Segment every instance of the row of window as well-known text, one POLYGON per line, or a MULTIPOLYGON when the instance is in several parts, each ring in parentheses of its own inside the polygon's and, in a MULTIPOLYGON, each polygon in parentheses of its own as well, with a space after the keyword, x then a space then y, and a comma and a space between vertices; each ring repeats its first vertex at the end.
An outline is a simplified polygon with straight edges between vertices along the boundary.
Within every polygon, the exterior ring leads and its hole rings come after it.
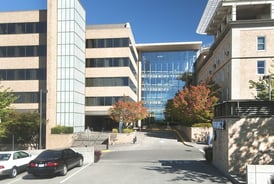
POLYGON ((38 92, 14 92, 13 94, 18 98, 15 101, 15 103, 39 103, 40 101, 40 93, 38 92))
POLYGON ((130 46, 130 42, 129 38, 111 38, 107 39, 87 39, 86 42, 86 48, 105 48, 122 47, 128 47, 130 46))
POLYGON ((0 47, 0 57, 27 57, 42 56, 46 56, 46 46, 44 45, 40 45, 38 46, 14 46, 0 47))
POLYGON ((33 22, 29 23, 12 23, 0 24, 0 34, 18 34, 35 33, 46 33, 47 31, 47 26, 46 22, 33 22))
POLYGON ((131 70, 134 75, 138 74, 137 73, 131 62, 129 58, 97 58, 93 59, 86 59, 86 65, 87 69, 89 67, 130 67, 131 70))
POLYGON ((86 67, 121 67, 130 66, 131 63, 129 58, 96 58, 94 59, 86 59, 86 67))
MULTIPOLYGON (((118 96, 120 97, 86 97, 86 106, 110 106, 114 104, 116 102, 126 97, 118 96)), ((16 103, 39 103, 40 101, 40 93, 38 92, 17 92, 13 94, 18 97, 15 102, 16 103)))
POLYGON ((46 70, 44 69, 11 69, 7 70, 0 70, 0 80, 46 80, 46 70))
MULTIPOLYGON (((86 97, 86 106, 110 106, 119 101, 120 100, 121 100, 125 99, 125 96, 117 96, 119 97, 115 96, 117 97, 86 97)), ((133 100, 129 97, 126 97, 129 100, 133 100)))
POLYGON ((95 87, 118 86, 129 86, 136 94, 136 87, 129 77, 113 77, 109 78, 107 77, 104 77, 100 78, 86 78, 86 87, 95 87))

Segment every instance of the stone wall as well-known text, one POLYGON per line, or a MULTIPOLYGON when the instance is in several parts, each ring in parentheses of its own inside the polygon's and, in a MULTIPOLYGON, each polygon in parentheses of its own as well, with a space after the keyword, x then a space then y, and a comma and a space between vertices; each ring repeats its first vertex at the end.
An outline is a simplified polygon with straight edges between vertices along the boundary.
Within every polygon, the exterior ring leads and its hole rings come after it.
POLYGON ((213 142, 213 164, 218 168, 225 173, 230 174, 234 174, 244 176, 246 175, 246 166, 251 164, 254 165, 274 165, 274 120, 272 117, 266 118, 247 118, 226 118, 220 119, 226 121, 226 126, 224 130, 214 130, 216 136, 213 142))
POLYGON ((64 148, 71 147, 73 142, 73 138, 74 134, 49 134, 47 138, 47 144, 46 142, 47 147, 46 147, 47 149, 64 148))
POLYGON ((202 127, 193 127, 177 126, 176 129, 181 132, 186 136, 185 141, 187 141, 199 143, 207 143, 207 139, 208 133, 212 138, 212 128, 202 127))
POLYGON ((134 143, 134 138, 136 142, 136 133, 134 132, 131 133, 111 133, 109 136, 109 145, 121 144, 134 143))

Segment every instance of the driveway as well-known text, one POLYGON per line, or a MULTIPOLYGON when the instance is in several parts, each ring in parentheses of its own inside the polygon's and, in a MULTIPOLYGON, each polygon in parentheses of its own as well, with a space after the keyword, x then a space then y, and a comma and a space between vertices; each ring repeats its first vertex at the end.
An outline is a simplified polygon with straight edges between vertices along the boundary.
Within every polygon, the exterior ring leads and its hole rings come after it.
MULTIPOLYGON (((198 148, 186 146, 177 140, 176 134, 171 131, 156 131, 154 132, 137 132, 137 142, 134 144, 117 145, 111 146, 109 150, 103 153, 101 160, 90 167, 89 171, 82 172, 80 178, 85 178, 79 182, 81 183, 86 183, 105 184, 109 183, 116 184, 161 184, 174 183, 191 184, 198 183, 209 184, 232 183, 211 165, 205 161, 202 153, 198 148)), ((80 181, 78 180, 72 180, 68 183, 75 183, 80 181)))

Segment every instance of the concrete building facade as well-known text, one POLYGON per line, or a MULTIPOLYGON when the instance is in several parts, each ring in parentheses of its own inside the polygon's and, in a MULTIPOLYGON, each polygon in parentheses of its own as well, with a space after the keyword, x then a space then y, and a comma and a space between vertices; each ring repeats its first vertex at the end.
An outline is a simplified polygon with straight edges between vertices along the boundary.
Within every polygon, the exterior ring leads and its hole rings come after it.
POLYGON ((140 93, 138 92, 139 86, 139 62, 133 34, 129 23, 124 24, 96 25, 87 26, 86 31, 86 106, 85 110, 86 114, 86 126, 94 130, 101 131, 105 129, 109 129, 118 125, 111 121, 108 117, 108 110, 112 105, 114 103, 125 98, 136 102, 140 100, 140 93))
POLYGON ((200 56, 195 65, 195 71, 197 84, 208 77, 212 77, 215 82, 221 87, 221 101, 245 99, 254 99, 257 95, 256 89, 250 89, 249 80, 258 80, 259 78, 270 74, 271 70, 273 70, 271 66, 274 55, 273 35, 274 31, 273 26, 274 23, 273 18, 273 1, 258 1, 254 0, 246 1, 209 0, 197 30, 198 33, 205 34, 214 35, 214 43, 207 52, 206 57, 200 56))
POLYGON ((213 164, 224 173, 230 176, 239 176, 245 179, 247 165, 273 165, 273 141, 274 137, 273 130, 273 105, 272 101, 255 101, 257 94, 256 89, 250 89, 250 85, 249 80, 257 81, 261 78, 273 74, 274 40, 273 34, 274 32, 274 0, 267 1, 253 0, 244 1, 232 0, 209 0, 203 14, 196 32, 203 34, 214 35, 214 42, 211 47, 201 51, 201 53, 195 64, 195 74, 196 84, 210 77, 219 85, 221 94, 220 103, 215 108, 213 123, 213 139, 212 143, 213 155, 213 164))
MULTIPOLYGON (((142 61, 141 57, 143 53, 154 52, 167 53, 174 58, 174 52, 181 52, 180 59, 176 58, 178 67, 191 70, 193 62, 202 42, 183 42, 173 43, 143 44, 136 45, 132 31, 129 23, 102 25, 94 25, 86 26, 85 10, 79 0, 47 0, 47 10, 12 12, 0 12, 0 19, 0 73, 1 85, 12 90, 19 97, 13 105, 14 109, 21 112, 34 111, 41 113, 41 127, 39 131, 40 147, 51 148, 56 146, 56 135, 51 135, 51 129, 57 125, 74 127, 74 132, 81 132, 86 128, 99 131, 108 130, 118 125, 108 117, 108 110, 114 102, 125 98, 134 101, 143 100, 141 95, 146 92, 142 86, 142 61)), ((167 72, 177 71, 172 77, 178 81, 178 77, 184 70, 169 68, 167 72)), ((162 97, 163 104, 166 103, 167 97, 162 97)), ((171 60, 164 60, 161 65, 165 62, 170 64, 171 60)), ((183 86, 179 85, 175 91, 183 86)), ((164 77, 159 75, 158 78, 164 77)))

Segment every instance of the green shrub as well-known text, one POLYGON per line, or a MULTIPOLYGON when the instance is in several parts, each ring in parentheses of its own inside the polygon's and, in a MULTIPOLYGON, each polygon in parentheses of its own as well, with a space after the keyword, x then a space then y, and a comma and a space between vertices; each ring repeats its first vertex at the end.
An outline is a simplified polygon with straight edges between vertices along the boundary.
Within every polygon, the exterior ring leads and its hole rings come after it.
POLYGON ((206 160, 211 163, 213 159, 213 148, 210 146, 206 147, 204 149, 205 154, 204 155, 206 160))
POLYGON ((63 128, 63 132, 61 133, 68 134, 73 133, 73 127, 69 127, 65 126, 63 128))
POLYGON ((58 126, 51 128, 51 134, 68 134, 73 133, 73 127, 64 126, 58 125, 58 126))
POLYGON ((191 126, 193 127, 205 127, 209 128, 213 126, 212 125, 211 123, 196 123, 191 126))
POLYGON ((61 134, 62 131, 61 126, 58 126, 51 128, 51 134, 61 134))

